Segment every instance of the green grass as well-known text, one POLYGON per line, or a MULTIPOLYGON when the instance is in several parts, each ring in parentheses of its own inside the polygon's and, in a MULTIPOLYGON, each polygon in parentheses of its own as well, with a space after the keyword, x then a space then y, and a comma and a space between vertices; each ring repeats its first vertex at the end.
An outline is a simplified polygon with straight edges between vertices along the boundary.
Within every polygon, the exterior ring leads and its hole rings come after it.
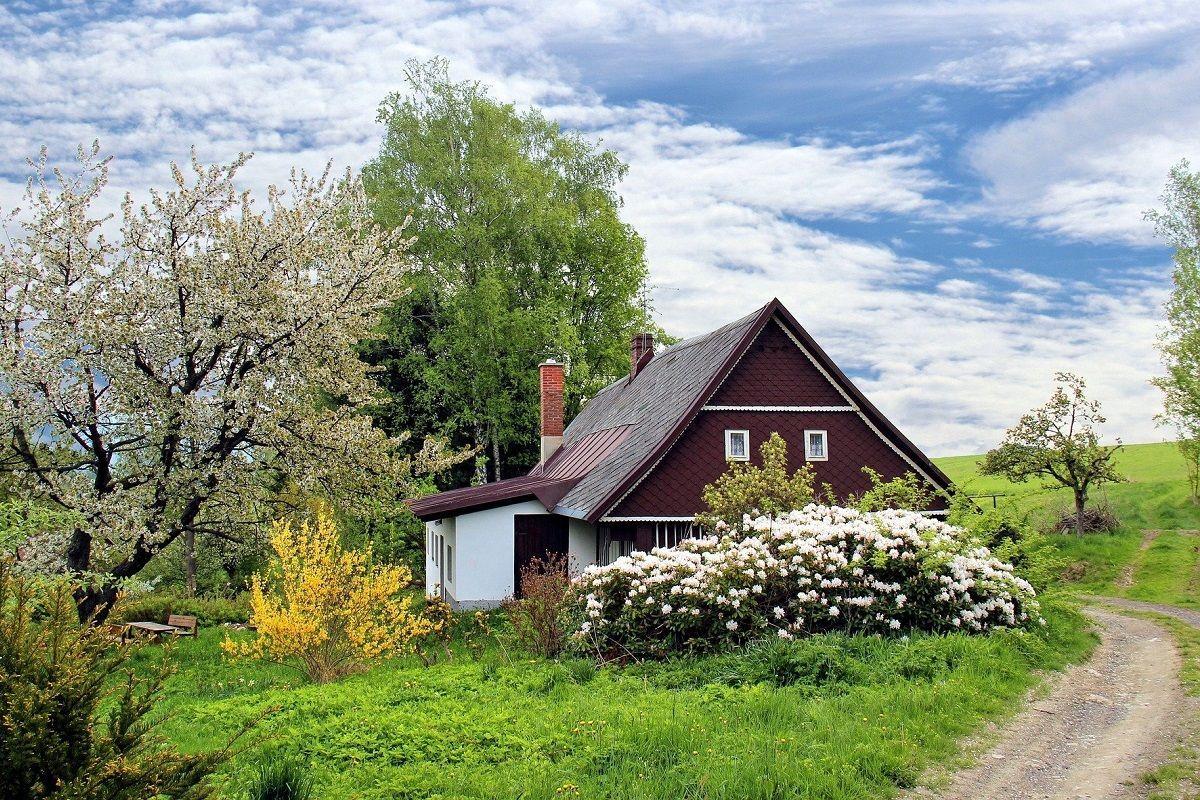
MULTIPOLYGON (((219 747, 247 720, 267 713, 248 747, 228 766, 220 796, 241 797, 267 753, 308 763, 320 798, 660 798, 877 798, 914 783, 925 765, 954 755, 959 737, 1012 710, 1038 678, 1034 670, 1056 668, 1087 653, 1095 642, 1077 612, 1056 606, 1046 614, 1050 624, 1034 632, 999 632, 986 636, 918 636, 907 642, 860 637, 820 637, 749 653, 597 671, 582 663, 523 660, 505 664, 493 650, 479 664, 460 652, 454 661, 425 668, 410 661, 393 662, 335 684, 311 685, 280 667, 224 660, 219 652, 220 630, 205 630, 197 640, 179 642, 170 657, 179 665, 162 704, 162 733, 187 751, 219 747), (766 679, 773 659, 785 657, 824 664, 819 673, 794 673, 784 686, 766 679)), ((150 645, 137 652, 137 665, 144 668, 164 655, 150 645)))
MULTIPOLYGON (((162 733, 187 751, 218 748, 247 721, 266 715, 249 742, 226 768, 219 795, 244 799, 258 767, 270 757, 308 764, 320 798, 509 798, 724 799, 825 798, 832 800, 887 797, 914 784, 925 767, 953 759, 961 737, 1012 711, 1044 671, 1084 658, 1095 642, 1078 613, 1051 601, 1044 630, 975 636, 918 636, 907 642, 832 635, 740 653, 599 671, 582 662, 506 661, 494 647, 477 663, 457 644, 455 660, 425 669, 411 660, 395 661, 335 684, 313 685, 281 666, 225 661, 218 650, 222 631, 208 628, 197 640, 180 642, 171 657, 179 665, 162 705, 162 733), (820 668, 781 680, 772 665, 777 658, 820 668)), ((1086 536, 1053 535, 1075 589, 1185 605, 1200 606, 1200 539, 1179 531, 1200 528, 1200 508, 1188 499, 1183 462, 1172 444, 1130 446, 1118 462, 1131 480, 1096 493, 1113 506, 1123 523, 1118 533, 1086 536), (1144 550, 1141 546, 1146 527, 1165 531, 1144 550)), ((977 456, 940 459, 941 467, 973 494, 997 493, 1044 524, 1069 502, 1064 492, 977 476, 977 456)), ((1182 750, 1179 759, 1146 779, 1160 798, 1192 783, 1193 763, 1182 750)), ((1185 678, 1194 692, 1200 685, 1200 636, 1177 632, 1185 655, 1185 678)), ((139 668, 164 656, 152 645, 137 653, 139 668)))
MULTIPOLYGON (((1093 501, 1109 503, 1122 524, 1116 533, 1084 536, 1056 535, 1051 538, 1068 565, 1065 575, 1081 591, 1129 596, 1133 598, 1195 606, 1200 600, 1196 579, 1200 556, 1193 546, 1200 543, 1174 531, 1200 529, 1200 505, 1190 500, 1184 460, 1173 443, 1127 445, 1117 456, 1118 467, 1129 480, 1105 486, 1093 492, 1093 501), (1145 529, 1166 530, 1146 551, 1141 548, 1145 529), (1134 580, 1132 586, 1122 586, 1128 570, 1134 580)), ((972 495, 1001 494, 998 502, 1015 505, 1042 526, 1049 528, 1059 512, 1070 506, 1070 495, 1066 489, 1046 489, 1040 481, 1014 484, 1000 477, 978 475, 979 456, 959 456, 934 460, 961 487, 972 495)))

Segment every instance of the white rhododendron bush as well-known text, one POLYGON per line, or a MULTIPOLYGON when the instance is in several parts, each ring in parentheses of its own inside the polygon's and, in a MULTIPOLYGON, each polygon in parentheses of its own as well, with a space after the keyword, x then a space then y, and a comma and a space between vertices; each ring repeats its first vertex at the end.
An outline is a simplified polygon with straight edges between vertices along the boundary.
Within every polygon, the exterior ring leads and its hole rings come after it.
POLYGON ((1019 627, 1040 620, 1033 588, 961 529, 915 512, 890 510, 876 512, 813 505, 783 515, 745 520, 742 530, 720 536, 686 540, 675 547, 635 553, 602 567, 589 567, 575 580, 572 609, 575 644, 607 654, 662 655, 683 650, 711 650, 766 636, 789 638, 821 632, 900 634, 911 630, 983 632, 996 627, 1019 627))

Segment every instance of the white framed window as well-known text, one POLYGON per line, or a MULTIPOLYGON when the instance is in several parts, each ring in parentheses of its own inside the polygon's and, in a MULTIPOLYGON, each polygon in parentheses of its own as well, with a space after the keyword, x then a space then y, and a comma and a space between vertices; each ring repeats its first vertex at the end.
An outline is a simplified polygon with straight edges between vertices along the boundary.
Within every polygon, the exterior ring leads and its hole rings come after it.
POLYGON ((452 582, 454 579, 454 564, 453 547, 447 543, 445 546, 445 579, 452 582))
POLYGON ((827 431, 823 430, 804 430, 805 452, 805 457, 807 461, 828 461, 828 438, 827 431))
POLYGON ((742 461, 749 461, 749 434, 748 430, 727 430, 724 432, 725 440, 725 460, 742 461))

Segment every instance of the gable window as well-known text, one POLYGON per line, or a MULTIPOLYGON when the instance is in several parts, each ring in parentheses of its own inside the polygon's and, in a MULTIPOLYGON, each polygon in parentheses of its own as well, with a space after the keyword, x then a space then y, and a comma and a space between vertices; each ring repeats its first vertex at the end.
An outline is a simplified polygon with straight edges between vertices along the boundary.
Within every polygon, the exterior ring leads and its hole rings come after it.
POLYGON ((749 460, 749 445, 748 440, 749 436, 747 430, 725 430, 725 460, 744 461, 749 460))
POLYGON ((807 461, 824 461, 828 460, 828 443, 827 431, 821 430, 805 430, 804 434, 805 440, 805 457, 807 461))

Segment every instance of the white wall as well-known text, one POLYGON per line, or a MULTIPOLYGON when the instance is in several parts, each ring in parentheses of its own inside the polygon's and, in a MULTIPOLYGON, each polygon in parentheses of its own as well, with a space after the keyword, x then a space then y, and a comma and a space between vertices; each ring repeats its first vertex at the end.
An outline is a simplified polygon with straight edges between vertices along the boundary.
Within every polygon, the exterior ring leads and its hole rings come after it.
POLYGON ((454 598, 457 581, 457 563, 459 559, 459 550, 457 543, 455 517, 426 522, 425 568, 426 572, 426 594, 434 594, 438 593, 442 567, 439 563, 435 563, 433 551, 430 547, 431 535, 441 536, 452 549, 452 556, 455 568, 446 580, 444 589, 454 598))
MULTIPOLYGON (((545 507, 535 499, 490 509, 462 514, 442 521, 440 526, 432 522, 427 523, 426 583, 427 591, 432 591, 437 584, 439 572, 428 549, 428 534, 432 532, 446 536, 446 541, 454 547, 454 581, 447 581, 447 589, 457 605, 469 608, 494 606, 514 593, 514 515, 519 514, 546 514, 545 507)), ((595 562, 596 556, 595 528, 582 520, 568 519, 568 554, 578 570, 595 562)))
POLYGON ((514 514, 546 514, 546 508, 534 499, 509 505, 459 515, 455 521, 458 543, 458 575, 456 601, 468 607, 480 607, 493 606, 514 593, 514 514))
POLYGON ((597 534, 595 527, 585 521, 569 517, 568 534, 568 554, 572 569, 578 573, 586 567, 596 563, 597 534))

